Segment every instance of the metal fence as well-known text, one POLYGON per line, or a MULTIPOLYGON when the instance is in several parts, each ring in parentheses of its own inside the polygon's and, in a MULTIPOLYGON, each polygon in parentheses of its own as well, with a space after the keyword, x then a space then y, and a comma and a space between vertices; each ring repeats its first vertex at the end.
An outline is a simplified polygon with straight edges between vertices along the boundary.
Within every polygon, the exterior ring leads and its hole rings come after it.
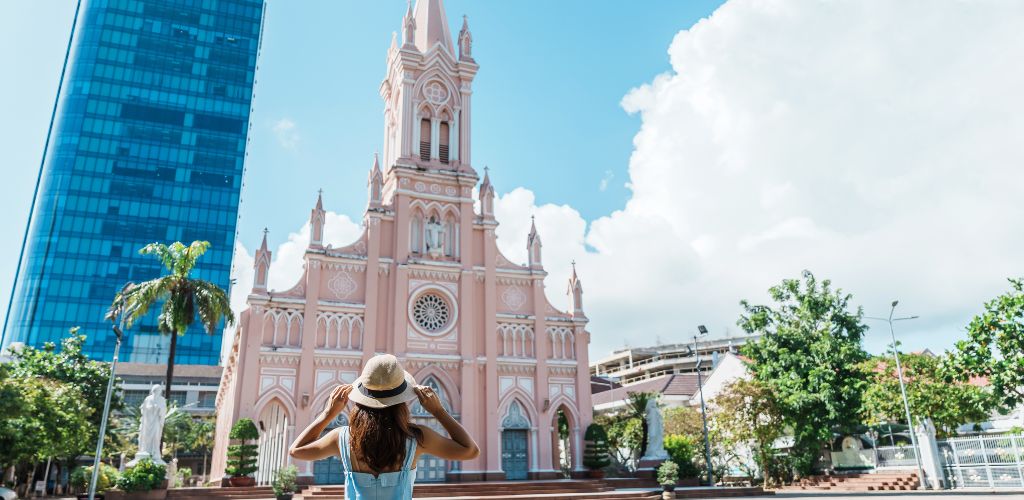
POLYGON ((958 437, 937 441, 947 482, 954 488, 972 487, 988 487, 992 488, 1007 487, 1019 488, 1024 486, 1024 435, 1005 435, 958 437))
POLYGON ((881 446, 876 448, 876 453, 875 460, 876 468, 900 468, 902 469, 909 468, 915 469, 917 464, 916 455, 916 449, 912 446, 881 446))

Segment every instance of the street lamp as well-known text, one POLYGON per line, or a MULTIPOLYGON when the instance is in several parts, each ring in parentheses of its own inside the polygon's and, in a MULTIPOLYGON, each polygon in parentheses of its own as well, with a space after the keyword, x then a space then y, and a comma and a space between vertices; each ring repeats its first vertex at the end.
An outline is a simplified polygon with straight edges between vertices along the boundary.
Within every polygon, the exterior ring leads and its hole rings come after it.
POLYGON ((700 396, 700 400, 706 463, 709 486, 714 487, 715 485, 713 473, 706 415, 706 411, 702 385, 702 376, 700 370, 701 361, 698 349, 697 339, 708 334, 707 328, 703 325, 698 325, 698 334, 694 335, 694 354, 696 357, 696 369, 698 381, 698 391, 700 396))
POLYGON ((125 295, 134 285, 130 282, 125 284, 117 296, 118 300, 117 305, 112 310, 109 318, 113 323, 112 328, 116 337, 115 347, 111 365, 110 372, 98 437, 91 480, 89 486, 88 496, 89 500, 95 500, 95 493, 99 472, 104 438, 109 414, 109 410, 120 346, 123 338, 123 332, 125 317, 125 311, 124 307, 125 295))
POLYGON ((904 381, 902 371, 893 324, 893 322, 917 319, 919 316, 911 316, 907 317, 893 318, 895 308, 898 304, 899 300, 893 300, 891 304, 890 314, 887 318, 877 317, 864 317, 868 319, 887 322, 889 326, 892 340, 893 355, 895 359, 898 377, 905 414, 908 424, 908 429, 913 447, 915 452, 915 458, 919 476, 919 483, 922 489, 928 489, 925 479, 920 455, 921 451, 918 445, 915 433, 904 381))

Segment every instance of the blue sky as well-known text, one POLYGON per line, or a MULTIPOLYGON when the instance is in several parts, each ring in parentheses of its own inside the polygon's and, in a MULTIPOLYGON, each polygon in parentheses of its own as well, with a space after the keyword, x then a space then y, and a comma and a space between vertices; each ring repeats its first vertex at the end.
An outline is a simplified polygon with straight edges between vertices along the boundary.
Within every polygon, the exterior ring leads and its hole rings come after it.
MULTIPOLYGON (((903 326, 908 347, 940 350, 951 345, 982 301, 1007 289, 1005 278, 1021 273, 1019 228, 1020 151, 1023 70, 1011 62, 1022 56, 1021 5, 983 1, 971 9, 957 2, 728 2, 650 0, 639 2, 581 0, 496 2, 448 0, 446 6, 454 34, 468 13, 480 72, 474 84, 474 166, 488 165, 499 195, 500 242, 508 255, 523 261, 528 217, 535 213, 545 244, 549 296, 559 306, 569 260, 577 259, 586 290, 595 358, 614 347, 681 340, 698 323, 707 323, 716 334, 737 333, 738 299, 764 300, 767 287, 808 267, 854 294, 869 315, 884 315, 892 298, 922 320, 903 326)), ((405 11, 405 1, 270 1, 260 61, 239 238, 250 254, 266 225, 274 249, 296 238, 321 187, 327 209, 357 221, 365 204, 365 175, 382 140, 380 85, 386 48, 405 11)), ((0 21, 0 65, 8 76, 0 81, 0 139, 5 178, 0 189, 6 216, 0 220, 0 301, 6 305, 74 7, 72 0, 6 3, 0 21)), ((878 352, 884 342, 874 330, 867 347, 878 352)))

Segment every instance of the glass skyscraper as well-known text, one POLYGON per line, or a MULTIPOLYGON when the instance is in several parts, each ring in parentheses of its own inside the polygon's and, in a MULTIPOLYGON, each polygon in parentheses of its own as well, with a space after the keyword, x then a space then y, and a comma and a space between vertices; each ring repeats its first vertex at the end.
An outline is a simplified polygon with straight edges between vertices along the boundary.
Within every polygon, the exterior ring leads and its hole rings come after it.
MULTIPOLYGON (((118 289, 127 281, 141 282, 165 273, 157 258, 138 255, 138 250, 150 242, 208 240, 212 245, 193 274, 228 289, 254 81, 264 9, 264 0, 85 0, 79 7, 66 64, 10 304, 4 323, 3 346, 16 342, 37 346, 62 339, 72 325, 82 327, 90 357, 110 360, 115 338, 103 316, 118 289)), ((122 350, 123 361, 166 363, 168 339, 156 330, 156 307, 146 319, 130 330, 122 350)), ((178 342, 176 363, 217 364, 223 332, 207 336, 198 323, 178 342)))

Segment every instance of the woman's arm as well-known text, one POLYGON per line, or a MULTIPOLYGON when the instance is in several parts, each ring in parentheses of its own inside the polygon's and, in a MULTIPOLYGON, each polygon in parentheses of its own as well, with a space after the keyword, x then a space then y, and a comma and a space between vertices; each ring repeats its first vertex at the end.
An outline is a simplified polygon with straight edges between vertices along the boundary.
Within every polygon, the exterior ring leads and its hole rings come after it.
POLYGON ((423 434, 423 442, 419 445, 422 451, 443 459, 458 460, 470 460, 476 458, 479 454, 479 448, 473 439, 466 431, 444 408, 438 396, 429 387, 419 386, 415 388, 420 403, 424 409, 434 416, 449 434, 451 438, 447 438, 424 426, 419 426, 423 434))
POLYGON ((343 411, 347 403, 348 396, 352 389, 351 385, 345 384, 337 386, 332 392, 325 408, 309 426, 298 436, 289 449, 290 456, 300 460, 313 461, 337 455, 339 451, 337 429, 320 438, 325 427, 343 411))

